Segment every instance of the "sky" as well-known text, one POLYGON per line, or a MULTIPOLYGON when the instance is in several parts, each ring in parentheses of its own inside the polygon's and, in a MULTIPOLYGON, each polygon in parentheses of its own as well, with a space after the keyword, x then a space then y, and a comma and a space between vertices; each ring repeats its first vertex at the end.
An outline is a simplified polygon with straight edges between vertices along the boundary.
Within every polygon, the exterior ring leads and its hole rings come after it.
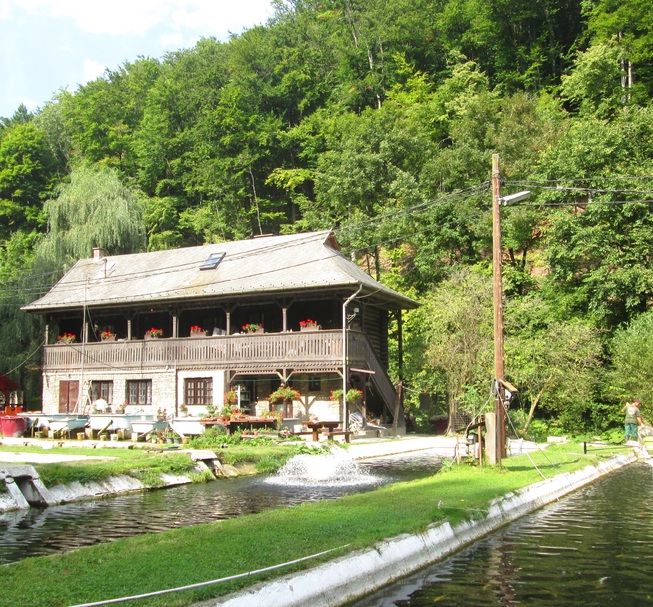
POLYGON ((274 11, 269 0, 0 0, 0 117, 11 117, 22 102, 30 110, 36 110, 52 99, 57 92, 63 89, 74 93, 80 86, 102 75, 106 69, 115 70, 127 62, 134 62, 140 57, 161 58, 168 52, 192 48, 201 37, 213 37, 226 42, 231 34, 238 34, 256 25, 265 24, 274 11))

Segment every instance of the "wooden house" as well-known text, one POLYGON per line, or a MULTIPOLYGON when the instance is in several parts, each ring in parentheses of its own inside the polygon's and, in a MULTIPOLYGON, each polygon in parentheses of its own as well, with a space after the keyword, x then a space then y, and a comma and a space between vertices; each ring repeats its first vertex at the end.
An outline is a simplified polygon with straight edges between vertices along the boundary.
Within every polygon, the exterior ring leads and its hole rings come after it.
POLYGON ((115 409, 124 404, 132 411, 200 414, 213 407, 222 409, 226 393, 236 391, 242 409, 258 415, 272 408, 267 396, 282 384, 294 388, 301 396, 283 408, 283 416, 303 421, 312 418, 342 421, 348 410, 330 398, 332 390, 360 389, 365 397, 359 406, 366 414, 402 426, 403 418, 395 388, 388 376, 388 330, 391 314, 401 323, 401 310, 417 307, 417 302, 379 283, 342 255, 331 231, 265 237, 163 251, 113 256, 95 248, 92 258, 79 260, 46 295, 23 308, 46 317, 46 343, 43 362, 43 413, 85 412, 100 397, 115 409))

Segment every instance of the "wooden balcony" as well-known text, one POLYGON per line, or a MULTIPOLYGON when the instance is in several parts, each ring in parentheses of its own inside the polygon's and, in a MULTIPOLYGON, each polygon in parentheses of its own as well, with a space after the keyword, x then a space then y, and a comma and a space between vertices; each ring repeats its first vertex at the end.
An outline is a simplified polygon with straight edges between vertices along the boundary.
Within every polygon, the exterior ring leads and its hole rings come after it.
MULTIPOLYGON (((93 343, 55 344, 44 347, 44 370, 49 371, 78 371, 82 368, 89 370, 144 368, 151 369, 172 366, 183 369, 219 368, 253 372, 271 372, 279 368, 290 368, 307 372, 342 368, 343 354, 343 336, 341 330, 321 330, 317 331, 236 335, 190 338, 170 338, 93 343)), ((363 364, 366 357, 364 344, 367 340, 364 334, 349 331, 349 364, 363 364)))
MULTIPOLYGON (((312 373, 341 371, 343 362, 343 337, 342 330, 327 330, 189 338, 171 338, 93 343, 57 344, 46 346, 44 353, 44 371, 74 373, 113 370, 155 370, 165 368, 175 368, 181 370, 221 369, 251 374, 275 373, 278 369, 290 369, 296 372, 312 373)), ((367 369, 382 398, 392 415, 396 415, 396 392, 366 335, 358 331, 348 331, 347 366, 367 369)))

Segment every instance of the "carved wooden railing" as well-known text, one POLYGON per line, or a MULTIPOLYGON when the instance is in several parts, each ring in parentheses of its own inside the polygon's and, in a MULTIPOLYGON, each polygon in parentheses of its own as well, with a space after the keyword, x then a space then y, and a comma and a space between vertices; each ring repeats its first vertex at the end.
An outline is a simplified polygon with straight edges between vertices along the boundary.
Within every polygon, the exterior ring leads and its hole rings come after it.
MULTIPOLYGON (((297 372, 341 370, 343 359, 343 337, 341 329, 297 332, 257 334, 190 338, 170 338, 93 343, 57 344, 46 346, 44 354, 44 370, 49 371, 67 371, 74 372, 113 369, 155 369, 168 366, 187 369, 211 367, 269 373, 281 368, 291 368, 297 372)), ((348 330, 348 367, 361 367, 374 372, 371 378, 390 411, 394 410, 396 391, 364 333, 348 330)))
POLYGON ((342 330, 321 330, 272 334, 254 334, 191 338, 171 338, 93 343, 57 344, 45 346, 44 365, 45 370, 79 370, 82 366, 86 369, 127 368, 154 368, 171 365, 186 367, 204 367, 208 365, 229 368, 272 369, 282 367, 303 367, 314 369, 342 367, 342 330))

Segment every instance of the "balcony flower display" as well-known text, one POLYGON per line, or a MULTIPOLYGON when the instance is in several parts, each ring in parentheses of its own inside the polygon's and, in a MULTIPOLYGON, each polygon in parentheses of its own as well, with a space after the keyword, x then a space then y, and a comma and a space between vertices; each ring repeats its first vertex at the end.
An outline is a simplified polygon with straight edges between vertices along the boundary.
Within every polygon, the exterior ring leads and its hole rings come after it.
POLYGON ((58 343, 67 344, 75 343, 76 341, 76 335, 71 333, 62 333, 64 334, 58 336, 58 343))
POLYGON ((271 405, 277 404, 290 403, 294 400, 298 400, 301 396, 300 392, 290 387, 281 386, 273 392, 268 396, 268 400, 271 405))
POLYGON ((299 322, 300 328, 300 330, 317 330, 321 328, 321 327, 315 320, 311 319, 306 319, 299 322))
POLYGON ((152 329, 148 329, 145 333, 146 338, 154 339, 159 338, 163 336, 163 329, 154 328, 150 328, 152 329))
POLYGON ((246 333, 250 333, 259 332, 263 330, 263 326, 261 324, 255 323, 249 323, 242 326, 242 330, 246 333))
POLYGON ((111 331, 103 331, 100 336, 102 341, 115 341, 116 337, 116 333, 115 333, 111 331))
POLYGON ((190 336, 193 337, 202 337, 206 336, 206 330, 202 329, 203 328, 197 325, 194 325, 190 327, 190 336))

